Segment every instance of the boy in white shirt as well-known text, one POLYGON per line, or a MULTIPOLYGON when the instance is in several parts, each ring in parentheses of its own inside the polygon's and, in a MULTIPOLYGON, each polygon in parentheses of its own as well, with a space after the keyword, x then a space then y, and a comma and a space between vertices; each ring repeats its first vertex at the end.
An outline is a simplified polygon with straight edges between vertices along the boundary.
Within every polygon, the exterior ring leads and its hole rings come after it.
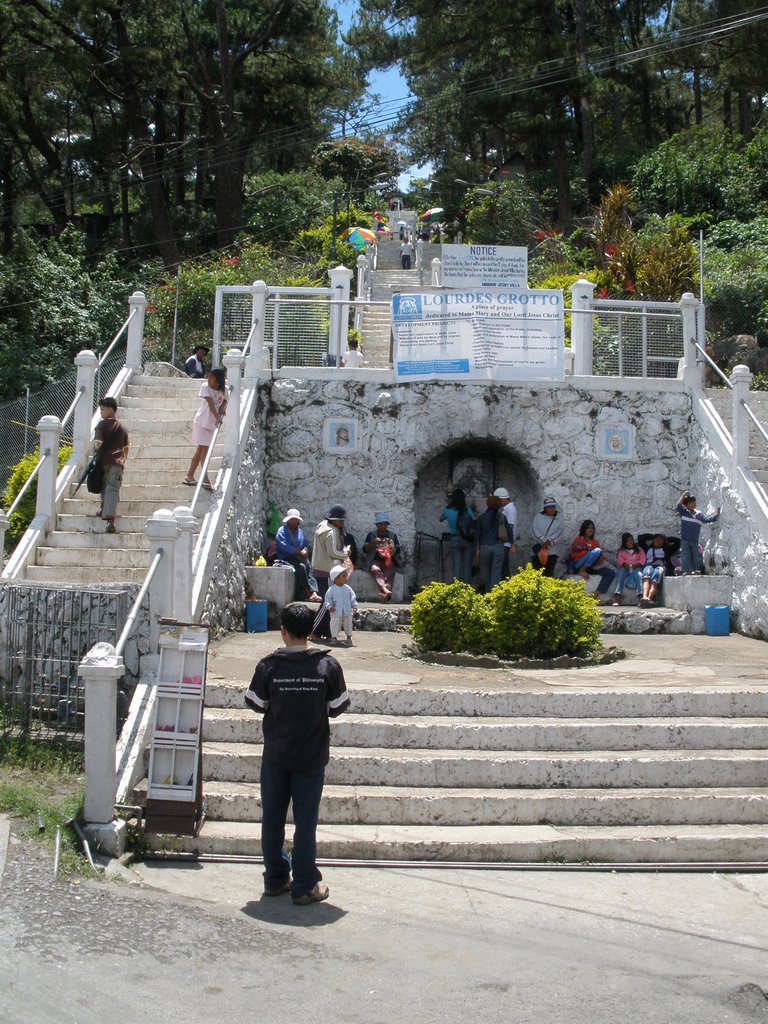
POLYGON ((357 599, 354 591, 346 582, 348 575, 343 566, 337 565, 330 570, 330 584, 323 603, 330 613, 330 629, 331 637, 334 642, 338 641, 339 630, 343 629, 346 635, 345 646, 352 646, 353 616, 353 610, 357 608, 357 599))
POLYGON ((363 357, 358 348, 358 342, 354 339, 350 339, 348 343, 348 350, 342 355, 341 362, 342 367, 347 368, 358 368, 362 366, 363 357))

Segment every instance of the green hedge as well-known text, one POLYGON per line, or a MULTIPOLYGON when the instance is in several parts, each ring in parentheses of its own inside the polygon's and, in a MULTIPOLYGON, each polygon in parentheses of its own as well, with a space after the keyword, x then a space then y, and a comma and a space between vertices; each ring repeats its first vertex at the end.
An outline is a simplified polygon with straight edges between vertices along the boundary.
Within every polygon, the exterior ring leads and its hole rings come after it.
POLYGON ((414 596, 411 612, 411 632, 419 645, 427 650, 492 654, 502 658, 527 657, 546 659, 564 655, 583 657, 600 651, 601 618, 592 596, 586 593, 581 582, 549 578, 531 566, 526 566, 511 578, 502 582, 486 595, 479 595, 469 585, 456 582, 449 584, 433 583, 414 596))
MULTIPOLYGON (((19 505, 10 518, 10 525, 5 535, 5 551, 9 554, 30 525, 35 513, 37 489, 37 479, 35 479, 26 492, 19 505)), ((2 500, 4 511, 10 507, 38 463, 40 456, 39 447, 25 456, 12 467, 2 500)), ((71 445, 60 445, 58 456, 58 472, 66 464, 72 452, 71 445)))

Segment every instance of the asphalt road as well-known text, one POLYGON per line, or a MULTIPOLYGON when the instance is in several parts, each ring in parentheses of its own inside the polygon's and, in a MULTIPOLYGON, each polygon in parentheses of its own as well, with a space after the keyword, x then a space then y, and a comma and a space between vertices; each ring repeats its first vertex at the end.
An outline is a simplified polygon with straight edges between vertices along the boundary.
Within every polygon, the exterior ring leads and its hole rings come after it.
POLYGON ((0 1020, 5 1024, 101 1024, 104 1020, 236 1024, 243 1022, 334 1024, 517 1022, 521 1024, 722 1024, 726 1022, 768 1022, 768 876, 755 874, 622 874, 378 868, 328 868, 325 874, 332 892, 328 903, 295 908, 288 898, 261 899, 260 867, 253 865, 148 863, 108 881, 53 881, 51 856, 32 841, 12 835, 0 884, 0 1020))

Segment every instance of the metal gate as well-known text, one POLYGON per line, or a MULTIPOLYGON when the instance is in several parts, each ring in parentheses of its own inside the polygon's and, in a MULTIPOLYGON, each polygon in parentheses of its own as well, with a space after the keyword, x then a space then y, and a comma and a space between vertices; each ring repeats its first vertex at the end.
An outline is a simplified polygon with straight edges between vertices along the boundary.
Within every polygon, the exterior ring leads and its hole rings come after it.
POLYGON ((14 585, 3 589, 6 631, 0 680, 0 733, 40 738, 65 736, 69 739, 82 738, 85 708, 84 688, 78 676, 78 666, 89 649, 97 642, 116 643, 127 617, 132 595, 126 591, 81 591, 14 585))
POLYGON ((684 340, 682 314, 678 303, 649 302, 610 300, 595 300, 592 305, 593 323, 593 374, 601 376, 673 378, 677 376, 680 359, 684 357, 684 340))

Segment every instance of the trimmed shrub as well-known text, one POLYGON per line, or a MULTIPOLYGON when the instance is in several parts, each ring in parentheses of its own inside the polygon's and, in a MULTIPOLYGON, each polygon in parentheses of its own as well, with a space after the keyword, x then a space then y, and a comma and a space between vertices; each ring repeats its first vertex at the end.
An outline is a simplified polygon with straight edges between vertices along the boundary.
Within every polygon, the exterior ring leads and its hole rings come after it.
POLYGON ((478 595, 467 583, 431 584, 413 598, 410 630, 419 645, 426 650, 493 654, 501 658, 528 657, 546 659, 561 656, 586 657, 600 650, 601 617, 592 597, 587 594, 580 582, 550 578, 531 566, 526 566, 511 578, 502 582, 486 595, 478 595))
MULTIPOLYGON (((37 488, 37 479, 35 479, 26 492, 19 505, 10 518, 10 525, 5 534, 5 552, 9 553, 26 531, 35 515, 37 488)), ((40 450, 38 448, 26 455, 12 467, 2 500, 4 510, 9 508, 34 470, 40 458, 40 450)), ((71 446, 62 444, 59 448, 58 459, 58 472, 67 463, 72 451, 71 446)))

